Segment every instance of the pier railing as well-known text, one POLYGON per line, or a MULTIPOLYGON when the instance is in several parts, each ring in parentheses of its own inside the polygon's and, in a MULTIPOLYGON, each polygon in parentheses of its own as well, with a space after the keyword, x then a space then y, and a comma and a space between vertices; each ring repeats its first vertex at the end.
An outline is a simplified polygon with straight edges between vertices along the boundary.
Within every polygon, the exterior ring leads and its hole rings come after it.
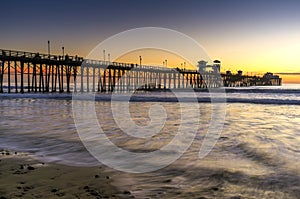
POLYGON ((74 62, 78 62, 83 61, 83 58, 76 56, 67 56, 69 55, 62 56, 58 55, 44 54, 28 52, 12 50, 1 50, 0 48, 0 57, 2 58, 6 57, 4 58, 22 59, 26 58, 27 59, 40 59, 44 60, 61 61, 66 61, 66 60, 74 62))

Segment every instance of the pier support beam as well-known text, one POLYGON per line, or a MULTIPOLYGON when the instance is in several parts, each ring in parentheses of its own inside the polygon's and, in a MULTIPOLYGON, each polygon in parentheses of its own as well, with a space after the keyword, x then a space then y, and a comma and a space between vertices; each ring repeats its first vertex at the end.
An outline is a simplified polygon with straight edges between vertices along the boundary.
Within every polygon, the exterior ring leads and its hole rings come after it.
POLYGON ((8 93, 12 92, 11 91, 11 68, 10 61, 8 61, 7 75, 8 77, 8 93))
POLYGON ((21 67, 20 65, 21 73, 21 81, 20 79, 21 83, 21 88, 20 92, 23 93, 24 93, 24 62, 22 62, 20 63, 21 67))
POLYGON ((17 61, 14 61, 14 69, 15 83, 15 93, 18 93, 18 79, 17 76, 18 78, 18 73, 17 66, 18 68, 17 61))
POLYGON ((1 65, 0 68, 1 66, 0 71, 1 69, 0 74, 0 93, 1 93, 5 92, 3 90, 4 74, 5 66, 4 67, 5 63, 6 62, 2 61, 1 65))

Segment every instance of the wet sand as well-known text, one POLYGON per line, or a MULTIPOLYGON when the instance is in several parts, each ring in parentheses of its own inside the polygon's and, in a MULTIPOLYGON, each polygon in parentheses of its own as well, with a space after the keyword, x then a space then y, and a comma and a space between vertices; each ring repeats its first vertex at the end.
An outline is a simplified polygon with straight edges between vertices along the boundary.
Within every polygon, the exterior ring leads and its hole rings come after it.
MULTIPOLYGON (((31 158, 30 155, 24 153, 2 150, 0 153, 0 199, 17 198, 111 198, 141 198, 145 199, 156 198, 199 198, 203 199, 216 198, 224 198, 223 188, 219 186, 220 182, 203 177, 203 182, 195 184, 186 184, 182 182, 187 181, 181 176, 183 173, 172 167, 167 168, 155 173, 135 174, 131 174, 115 171, 103 166, 93 167, 86 167, 68 166, 52 163, 48 164, 31 158)), ((236 194, 236 197, 224 197, 227 198, 243 198, 236 194)), ((211 175, 204 171, 203 174, 206 177, 211 175)))
POLYGON ((11 198, 130 198, 131 196, 129 191, 123 190, 119 190, 111 184, 114 180, 110 172, 104 171, 102 167, 78 167, 66 166, 55 164, 46 164, 32 159, 26 154, 19 153, 2 150, 0 153, 0 199, 11 198))
POLYGON ((250 177, 235 171, 230 172, 222 169, 214 169, 204 168, 194 170, 192 165, 173 165, 153 173, 135 174, 130 174, 116 171, 103 166, 91 167, 84 167, 68 166, 51 163, 45 163, 32 159, 30 155, 22 153, 0 150, 0 199, 17 198, 124 198, 167 198, 195 198, 199 199, 222 198, 230 199, 259 198, 298 198, 299 190, 299 180, 296 176, 290 179, 277 179, 277 184, 275 177, 258 176, 250 178, 250 177))

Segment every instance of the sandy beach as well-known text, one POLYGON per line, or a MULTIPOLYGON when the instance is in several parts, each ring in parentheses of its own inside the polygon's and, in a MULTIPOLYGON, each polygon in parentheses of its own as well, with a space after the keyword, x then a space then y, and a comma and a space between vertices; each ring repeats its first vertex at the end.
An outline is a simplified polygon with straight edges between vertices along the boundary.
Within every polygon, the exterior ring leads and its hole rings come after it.
MULTIPOLYGON (((157 175, 139 174, 133 175, 119 172, 108 168, 104 166, 94 167, 85 167, 69 166, 52 163, 48 164, 31 158, 29 154, 4 150, 0 150, 0 199, 21 198, 100 198, 189 198, 199 198, 203 199, 212 198, 222 198, 223 192, 217 187, 213 185, 217 182, 213 182, 206 181, 197 185, 189 186, 185 188, 186 192, 178 190, 181 179, 180 177, 163 176, 163 173, 157 173, 157 175), (153 185, 141 180, 148 177, 149 182, 153 181, 153 185), (162 174, 160 182, 157 181, 162 174)), ((241 197, 226 197, 232 199, 241 197)), ((172 173, 172 167, 170 172, 172 173)))
POLYGON ((0 153, 0 199, 11 198, 130 198, 131 196, 130 192, 125 190, 119 190, 112 185, 113 179, 109 172, 103 171, 103 167, 75 167, 56 164, 47 164, 30 158, 27 154, 2 150, 0 153))
MULTIPOLYGON (((219 198, 236 199, 275 198, 297 198, 297 188, 290 187, 293 191, 289 190, 283 191, 287 188, 270 185, 262 179, 254 179, 250 181, 241 176, 237 176, 233 173, 222 171, 219 172, 211 170, 203 169, 199 170, 197 175, 188 174, 187 172, 181 171, 171 166, 156 173, 148 174, 139 174, 133 175, 111 170, 106 167, 87 167, 67 166, 52 163, 48 164, 33 159, 27 154, 2 150, 0 154, 0 199, 21 198, 92 198, 141 198, 145 199, 156 198, 187 198, 208 199, 219 198), (193 183, 188 182, 187 178, 194 178, 193 183), (262 188, 258 188, 261 184, 262 188)), ((297 185, 297 182, 292 183, 297 185)))

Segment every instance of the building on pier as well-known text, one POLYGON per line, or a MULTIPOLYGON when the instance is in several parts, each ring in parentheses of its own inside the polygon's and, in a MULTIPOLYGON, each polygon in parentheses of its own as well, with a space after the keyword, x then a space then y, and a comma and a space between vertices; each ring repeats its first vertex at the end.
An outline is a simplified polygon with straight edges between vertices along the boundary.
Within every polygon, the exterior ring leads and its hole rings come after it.
POLYGON ((264 74, 263 77, 264 81, 264 85, 276 85, 281 84, 281 78, 277 75, 272 74, 274 73, 268 72, 264 74))
POLYGON ((221 61, 217 60, 214 60, 212 65, 207 65, 208 62, 207 62, 203 60, 202 60, 198 62, 198 71, 201 73, 211 72, 212 73, 220 73, 221 69, 221 61))

